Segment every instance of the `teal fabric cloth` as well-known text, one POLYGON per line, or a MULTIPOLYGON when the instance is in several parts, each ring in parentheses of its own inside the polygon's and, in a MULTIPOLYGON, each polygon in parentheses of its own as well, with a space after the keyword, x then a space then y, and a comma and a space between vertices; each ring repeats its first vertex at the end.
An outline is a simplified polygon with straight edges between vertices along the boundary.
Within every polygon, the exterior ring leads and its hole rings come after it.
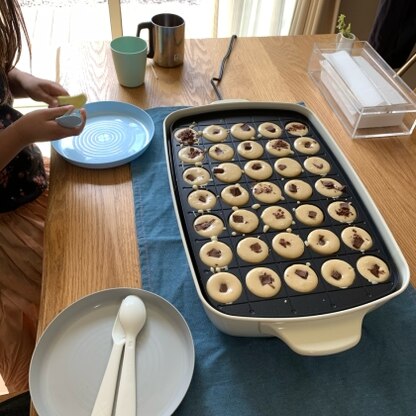
POLYGON ((308 357, 297 355, 277 338, 254 338, 234 337, 221 333, 208 319, 198 298, 187 262, 175 217, 168 181, 163 142, 163 119, 178 107, 163 107, 148 110, 155 123, 155 136, 147 152, 132 163, 132 168, 136 219, 143 284, 143 288, 161 295, 177 307, 188 323, 194 339, 196 358, 194 374, 189 390, 174 415, 181 416, 231 415, 246 416, 260 415, 357 416, 410 416, 416 414, 416 291, 409 287, 404 293, 365 317, 361 342, 356 347, 336 355, 320 357, 308 357))

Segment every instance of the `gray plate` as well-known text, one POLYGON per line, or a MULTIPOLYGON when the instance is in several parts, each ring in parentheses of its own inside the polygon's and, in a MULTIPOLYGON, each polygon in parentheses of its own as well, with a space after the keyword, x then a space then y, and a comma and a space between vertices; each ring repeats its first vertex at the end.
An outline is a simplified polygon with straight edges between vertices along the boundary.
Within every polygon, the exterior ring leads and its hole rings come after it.
POLYGON ((147 319, 145 326, 137 337, 136 358, 137 386, 137 404, 138 414, 155 416, 172 414, 182 400, 189 386, 192 377, 195 357, 193 341, 189 328, 181 314, 169 302, 157 295, 140 289, 126 288, 115 288, 94 293, 75 302, 59 314, 49 325, 38 342, 33 355, 29 373, 30 394, 36 410, 40 416, 76 416, 90 415, 93 407, 112 347, 111 331, 121 301, 130 294, 140 297, 146 305, 147 319))

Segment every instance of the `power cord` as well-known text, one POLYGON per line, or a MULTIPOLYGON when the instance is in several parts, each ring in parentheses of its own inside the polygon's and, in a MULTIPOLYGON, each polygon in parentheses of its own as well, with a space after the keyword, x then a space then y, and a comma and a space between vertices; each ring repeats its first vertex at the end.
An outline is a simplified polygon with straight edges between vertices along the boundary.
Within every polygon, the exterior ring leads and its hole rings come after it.
POLYGON ((220 83, 223 76, 225 65, 230 55, 235 42, 237 38, 237 35, 232 35, 232 36, 229 43, 228 49, 222 61, 218 77, 215 77, 211 78, 211 83, 217 96, 218 100, 223 100, 223 98, 218 88, 219 83, 220 83))

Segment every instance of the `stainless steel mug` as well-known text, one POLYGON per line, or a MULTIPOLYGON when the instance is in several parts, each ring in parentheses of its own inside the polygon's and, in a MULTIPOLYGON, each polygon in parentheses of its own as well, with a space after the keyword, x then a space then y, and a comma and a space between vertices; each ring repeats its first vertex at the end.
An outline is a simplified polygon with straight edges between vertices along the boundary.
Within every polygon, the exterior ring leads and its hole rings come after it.
POLYGON ((162 67, 175 67, 183 63, 184 53, 185 25, 183 18, 177 15, 165 13, 153 16, 150 22, 139 23, 137 30, 137 34, 138 38, 142 29, 149 29, 149 49, 147 57, 152 58, 156 64, 162 67))

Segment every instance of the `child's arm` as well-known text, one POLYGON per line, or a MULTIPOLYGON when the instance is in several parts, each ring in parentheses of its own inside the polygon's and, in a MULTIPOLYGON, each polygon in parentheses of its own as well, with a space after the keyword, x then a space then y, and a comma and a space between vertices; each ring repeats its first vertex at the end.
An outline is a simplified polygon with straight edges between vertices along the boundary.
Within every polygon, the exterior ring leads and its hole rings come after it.
POLYGON ((61 107, 44 109, 38 110, 28 113, 6 128, 0 131, 0 170, 4 168, 24 147, 32 143, 60 139, 65 137, 79 135, 82 131, 84 127, 86 119, 86 114, 84 109, 80 110, 84 122, 79 127, 71 128, 61 127, 54 119, 61 116, 75 107, 71 106, 63 106, 61 107))
POLYGON ((20 98, 29 97, 36 101, 42 101, 46 103, 51 107, 56 107, 58 104, 56 97, 62 95, 68 95, 68 93, 59 83, 39 78, 15 68, 8 73, 9 85, 14 98, 20 98))

